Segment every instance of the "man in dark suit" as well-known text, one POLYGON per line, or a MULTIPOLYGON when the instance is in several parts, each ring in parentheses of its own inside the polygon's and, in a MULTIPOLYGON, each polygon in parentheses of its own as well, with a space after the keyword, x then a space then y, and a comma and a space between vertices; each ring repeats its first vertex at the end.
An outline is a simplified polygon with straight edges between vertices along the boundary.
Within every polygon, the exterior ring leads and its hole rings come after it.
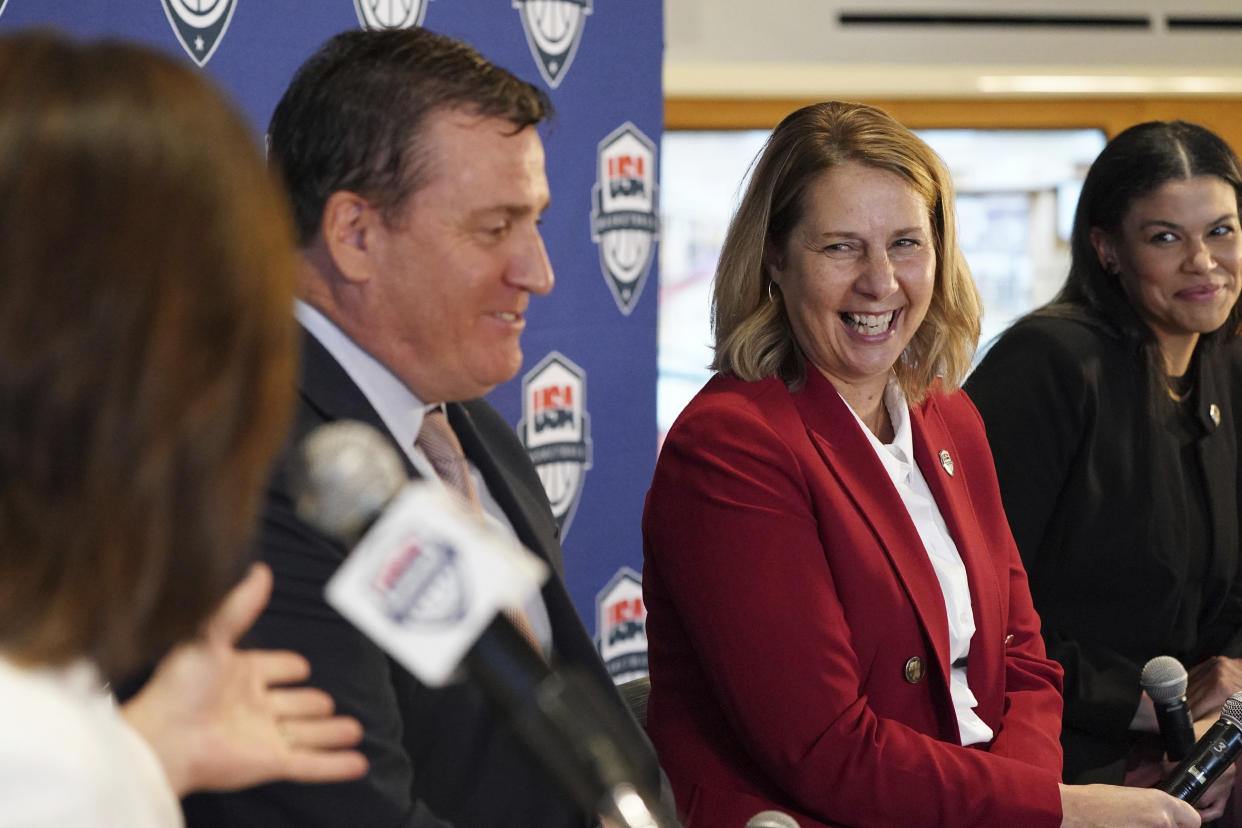
MULTIPOLYGON (((304 330, 300 398, 289 450, 320 423, 347 418, 368 422, 392 438, 411 474, 437 480, 434 467, 416 444, 425 422, 445 414, 464 450, 482 510, 555 570, 539 597, 519 610, 548 662, 584 669, 618 707, 621 702, 563 586, 557 526, 533 466, 509 425, 480 397, 521 367, 519 340, 530 296, 550 292, 554 277, 536 224, 549 199, 542 145, 535 126, 550 109, 544 93, 486 61, 467 45, 423 30, 351 31, 331 39, 299 70, 275 111, 270 130, 270 155, 289 186, 304 260, 296 314, 304 330)), ((358 782, 318 786, 271 785, 243 793, 186 800, 190 826, 525 826, 583 828, 596 822, 566 798, 477 690, 465 683, 435 690, 421 685, 324 602, 323 588, 348 551, 296 517, 285 478, 279 471, 270 485, 261 537, 262 555, 275 571, 275 593, 250 638, 256 646, 290 648, 312 661, 312 683, 332 693, 340 711, 362 721, 370 774, 358 782)), ((647 785, 659 786, 661 777, 653 751, 639 757, 647 785)))

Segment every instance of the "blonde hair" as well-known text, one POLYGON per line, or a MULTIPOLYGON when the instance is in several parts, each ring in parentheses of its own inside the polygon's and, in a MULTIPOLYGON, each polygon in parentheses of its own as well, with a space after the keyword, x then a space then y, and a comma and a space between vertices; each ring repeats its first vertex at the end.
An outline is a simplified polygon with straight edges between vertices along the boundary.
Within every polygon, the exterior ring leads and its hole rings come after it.
POLYGON ((895 366, 896 378, 909 401, 918 403, 939 376, 945 390, 956 390, 968 370, 979 336, 983 305, 957 241, 951 179, 942 161, 922 140, 881 110, 862 104, 832 101, 807 106, 789 115, 776 127, 754 164, 748 186, 726 235, 715 277, 712 317, 715 340, 712 368, 750 382, 775 375, 795 390, 805 382, 805 364, 778 291, 774 297, 763 266, 764 244, 783 245, 801 217, 805 190, 818 175, 840 164, 854 162, 894 172, 910 183, 928 205, 936 259, 935 282, 929 312, 895 366))

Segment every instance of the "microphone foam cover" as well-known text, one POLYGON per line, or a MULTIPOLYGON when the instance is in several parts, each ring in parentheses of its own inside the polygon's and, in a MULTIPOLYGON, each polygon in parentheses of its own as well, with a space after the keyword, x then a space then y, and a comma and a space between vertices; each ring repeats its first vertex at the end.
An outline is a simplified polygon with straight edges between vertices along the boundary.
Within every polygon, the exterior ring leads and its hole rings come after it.
POLYGON ((1142 671, 1140 681, 1143 688, 1155 702, 1170 702, 1181 698, 1186 692, 1188 677, 1187 672, 1181 662, 1170 656, 1157 656, 1147 662, 1142 671))
POLYGON ((797 821, 787 814, 779 811, 771 810, 766 810, 755 814, 746 824, 745 828, 799 828, 797 821))
POLYGON ((357 421, 341 420, 318 426, 304 440, 299 452, 294 453, 289 470, 296 508, 300 517, 324 533, 350 543, 360 529, 383 508, 407 480, 402 462, 388 440, 371 426, 357 421))

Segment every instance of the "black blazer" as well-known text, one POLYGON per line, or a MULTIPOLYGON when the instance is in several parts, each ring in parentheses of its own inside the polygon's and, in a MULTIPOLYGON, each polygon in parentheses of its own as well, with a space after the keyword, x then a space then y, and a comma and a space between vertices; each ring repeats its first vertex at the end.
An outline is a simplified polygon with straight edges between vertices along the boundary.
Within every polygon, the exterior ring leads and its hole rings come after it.
POLYGON ((1177 641, 1175 628, 1190 591, 1183 538, 1176 528, 1183 513, 1172 505, 1181 494, 1170 461, 1174 445, 1147 405, 1146 384, 1136 350, 1100 325, 1066 319, 1025 318, 1000 337, 964 386, 983 416, 1010 525, 1024 562, 1049 655, 1065 667, 1065 709, 1062 734, 1067 782, 1121 782, 1132 736, 1127 729, 1140 700, 1139 674, 1147 659, 1171 654, 1190 666, 1213 654, 1238 655, 1242 607, 1239 592, 1239 511, 1235 417, 1226 358, 1218 347, 1201 345, 1193 363, 1195 383, 1191 394, 1203 488, 1210 519, 1206 569, 1195 598, 1202 603, 1193 641, 1177 641))
MULTIPOLYGON (((323 785, 274 784, 231 795, 198 795, 184 801, 190 828, 307 828, 335 826, 398 828, 443 826, 574 828, 595 824, 595 816, 579 813, 519 743, 480 693, 466 683, 436 690, 423 686, 327 605, 322 598, 324 585, 348 552, 341 545, 316 532, 296 516, 280 462, 267 496, 260 537, 261 555, 276 574, 272 600, 247 639, 252 646, 293 649, 308 657, 313 668, 310 683, 331 693, 340 712, 357 717, 366 730, 362 747, 372 768, 360 781, 323 785)), ((621 711, 647 753, 641 757, 648 784, 659 786, 662 778, 651 746, 624 707, 564 587, 558 529, 539 478, 514 431, 489 404, 480 399, 446 406, 453 428, 522 542, 556 571, 542 590, 553 632, 554 661, 574 665, 588 673, 621 711)), ((359 419, 388 434, 377 413, 341 367, 313 336, 303 335, 302 380, 288 452, 315 426, 337 419, 359 419)))

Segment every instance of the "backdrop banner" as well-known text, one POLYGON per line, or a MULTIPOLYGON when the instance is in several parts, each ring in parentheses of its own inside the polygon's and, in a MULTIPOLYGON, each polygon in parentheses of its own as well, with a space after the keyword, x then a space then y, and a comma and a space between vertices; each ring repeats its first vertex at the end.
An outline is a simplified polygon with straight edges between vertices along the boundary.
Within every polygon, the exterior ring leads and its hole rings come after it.
POLYGON ((516 428, 538 469, 562 528, 567 583, 581 617, 610 654, 617 679, 646 672, 645 611, 635 584, 641 565, 640 516, 656 453, 656 291, 654 287, 658 235, 658 152, 663 124, 661 69, 663 46, 663 0, 179 0, 0 0, 0 32, 32 27, 54 28, 82 37, 111 37, 141 42, 184 59, 214 79, 249 117, 259 142, 275 105, 296 67, 327 38, 345 29, 423 26, 468 41, 492 61, 547 90, 558 113, 542 130, 553 202, 544 217, 543 234, 557 280, 552 295, 533 300, 523 343, 525 363, 517 378, 492 392, 489 399, 516 428))

